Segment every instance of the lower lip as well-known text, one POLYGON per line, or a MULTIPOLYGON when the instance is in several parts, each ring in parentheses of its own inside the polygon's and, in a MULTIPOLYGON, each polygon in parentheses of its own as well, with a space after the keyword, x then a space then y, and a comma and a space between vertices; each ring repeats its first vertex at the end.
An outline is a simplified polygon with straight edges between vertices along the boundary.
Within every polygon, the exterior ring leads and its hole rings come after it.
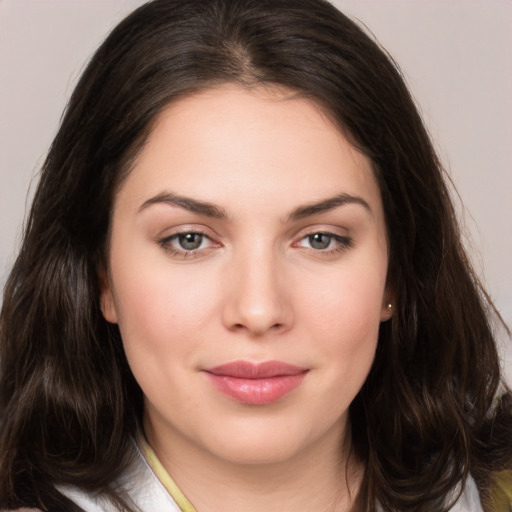
POLYGON ((249 405, 267 405, 278 401, 298 387, 304 378, 307 372, 303 372, 296 374, 255 379, 239 378, 230 376, 214 374, 206 372, 208 377, 215 388, 232 399, 238 402, 249 405))

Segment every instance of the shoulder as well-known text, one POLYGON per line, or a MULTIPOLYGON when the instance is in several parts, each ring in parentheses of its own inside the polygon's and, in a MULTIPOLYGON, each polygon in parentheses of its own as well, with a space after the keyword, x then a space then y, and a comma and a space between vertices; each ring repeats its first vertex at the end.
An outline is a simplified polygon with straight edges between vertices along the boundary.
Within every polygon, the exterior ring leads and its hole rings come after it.
MULTIPOLYGON (((121 490, 126 498, 133 504, 135 509, 144 512, 180 512, 180 508, 165 489, 149 467, 139 450, 137 449, 131 464, 116 483, 116 487, 121 490)), ((117 512, 117 508, 109 501, 100 495, 88 493, 76 487, 62 486, 58 490, 86 512, 117 512)), ((37 512, 32 510, 29 512, 37 512)))
MULTIPOLYGON (((450 508, 450 512, 484 512, 476 485, 472 477, 469 476, 464 486, 460 494, 461 487, 456 488, 448 498, 446 502, 447 505, 453 503, 452 507, 450 508), (457 496, 460 495, 457 500, 457 496), (456 498, 455 503, 453 502, 456 498)), ((380 506, 376 512, 385 512, 385 510, 380 506)))
MULTIPOLYGON (((468 476, 461 494, 457 501, 450 510, 450 512, 484 512, 476 485, 472 477, 468 476)), ((458 495, 459 489, 458 489, 454 496, 458 495)))

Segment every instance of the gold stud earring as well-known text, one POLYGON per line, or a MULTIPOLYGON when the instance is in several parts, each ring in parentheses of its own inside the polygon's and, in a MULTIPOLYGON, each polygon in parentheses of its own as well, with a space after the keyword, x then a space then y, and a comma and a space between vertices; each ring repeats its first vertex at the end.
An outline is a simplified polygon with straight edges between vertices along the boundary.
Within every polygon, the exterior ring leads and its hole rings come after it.
POLYGON ((390 303, 387 304, 387 309, 389 312, 392 311, 393 307, 394 306, 390 303))

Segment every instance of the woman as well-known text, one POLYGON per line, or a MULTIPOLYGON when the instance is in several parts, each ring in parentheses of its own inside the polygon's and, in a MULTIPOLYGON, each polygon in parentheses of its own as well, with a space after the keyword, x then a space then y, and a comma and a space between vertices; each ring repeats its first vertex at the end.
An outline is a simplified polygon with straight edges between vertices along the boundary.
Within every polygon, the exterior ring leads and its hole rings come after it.
POLYGON ((20 254, 7 283, 1 321, 1 388, 0 507, 34 507, 44 510, 238 510, 429 511, 497 509, 496 483, 510 470, 512 421, 510 395, 501 381, 498 357, 488 316, 489 302, 475 279, 465 255, 438 160, 401 77, 384 53, 352 22, 323 0, 157 0, 138 9, 118 26, 96 53, 74 92, 43 169, 20 254))

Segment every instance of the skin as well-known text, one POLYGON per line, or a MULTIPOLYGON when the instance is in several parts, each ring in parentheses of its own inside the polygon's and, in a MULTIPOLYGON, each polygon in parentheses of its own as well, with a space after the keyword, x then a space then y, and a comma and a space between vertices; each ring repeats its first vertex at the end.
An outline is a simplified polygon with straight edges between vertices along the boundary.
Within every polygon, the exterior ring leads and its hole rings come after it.
POLYGON ((364 383, 374 358, 380 323, 391 317, 387 305, 393 299, 386 287, 388 260, 386 229, 379 188, 368 159, 357 151, 314 103, 280 88, 245 89, 230 84, 196 94, 171 104, 161 114, 136 163, 115 197, 112 221, 108 271, 103 275, 102 310, 107 321, 119 324, 128 361, 145 397, 144 433, 166 469, 199 511, 262 510, 349 510, 361 476, 362 464, 349 455, 348 407, 364 383), (276 402, 266 405, 248 405, 235 401, 213 387, 204 369, 239 360, 255 362, 280 360, 308 370, 300 386, 276 402), (190 211, 190 203, 177 196, 216 206, 214 210, 190 211), (183 249, 184 233, 201 233, 187 238, 200 244, 196 250, 183 249), (323 211, 308 211, 304 207, 320 203, 323 211), (343 194, 351 201, 324 202, 343 194))

